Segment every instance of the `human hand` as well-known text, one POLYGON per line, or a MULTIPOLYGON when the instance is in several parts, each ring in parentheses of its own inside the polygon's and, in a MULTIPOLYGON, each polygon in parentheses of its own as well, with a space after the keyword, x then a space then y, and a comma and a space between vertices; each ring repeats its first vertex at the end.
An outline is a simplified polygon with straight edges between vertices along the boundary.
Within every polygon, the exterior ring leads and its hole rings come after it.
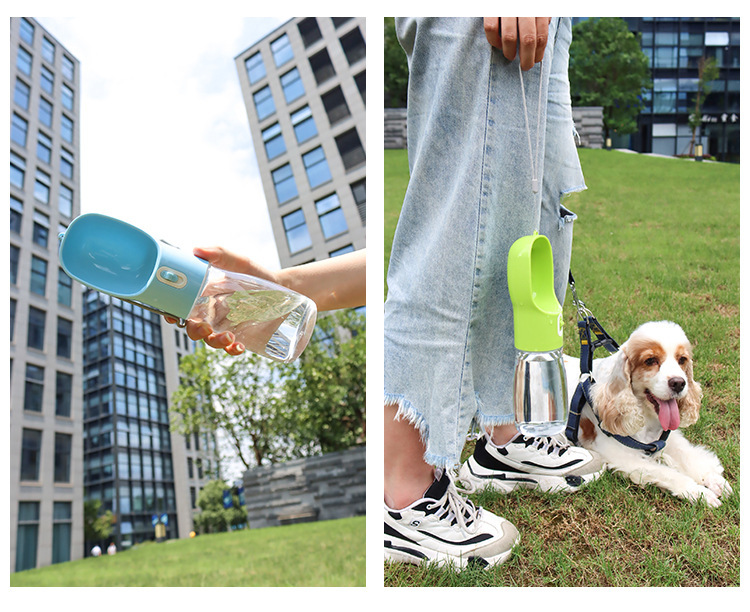
MULTIPOLYGON (((214 266, 228 271, 246 274, 272 281, 277 282, 275 275, 247 258, 226 250, 220 247, 195 248, 193 254, 214 266)), ((187 320, 185 328, 188 335, 192 340, 197 341, 203 340, 210 347, 224 350, 231 355, 241 355, 245 349, 244 345, 235 341, 235 336, 230 332, 215 333, 208 323, 191 320, 187 320)), ((171 317, 165 317, 166 322, 173 324, 178 320, 171 317)))
POLYGON ((517 48, 520 49, 520 62, 522 70, 528 70, 542 60, 548 39, 549 25, 552 19, 548 17, 507 17, 503 18, 493 17, 484 17, 484 24, 485 35, 489 43, 502 51, 504 56, 510 61, 515 60, 517 48))

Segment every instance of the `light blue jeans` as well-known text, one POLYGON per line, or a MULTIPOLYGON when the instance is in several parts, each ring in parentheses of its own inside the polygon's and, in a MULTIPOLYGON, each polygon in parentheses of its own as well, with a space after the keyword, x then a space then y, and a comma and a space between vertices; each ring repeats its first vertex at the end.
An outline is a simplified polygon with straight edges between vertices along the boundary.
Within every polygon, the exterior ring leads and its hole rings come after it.
POLYGON ((409 60, 407 126, 410 179, 395 235, 388 269, 384 327, 385 405, 398 405, 398 415, 417 426, 426 445, 425 462, 440 468, 456 466, 473 420, 482 427, 514 422, 512 398, 514 358, 513 313, 507 286, 507 255, 514 240, 537 231, 551 240, 555 265, 555 285, 559 303, 564 303, 575 215, 560 204, 564 194, 585 189, 575 144, 568 79, 568 49, 571 38, 571 20, 553 17, 543 62, 523 74, 527 114, 524 110, 517 57, 512 63, 486 41, 481 18, 406 18, 397 20, 397 33, 409 60), (528 134, 538 161, 539 193, 532 193, 528 134), (542 90, 541 117, 538 113, 539 86, 542 90))

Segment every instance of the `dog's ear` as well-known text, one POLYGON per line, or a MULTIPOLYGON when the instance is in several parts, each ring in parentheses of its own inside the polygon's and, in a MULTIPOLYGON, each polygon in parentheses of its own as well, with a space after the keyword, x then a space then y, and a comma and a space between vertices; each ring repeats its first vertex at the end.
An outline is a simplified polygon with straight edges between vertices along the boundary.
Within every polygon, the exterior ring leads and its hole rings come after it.
POLYGON ((644 424, 643 418, 640 407, 631 387, 631 366, 627 351, 627 342, 612 359, 614 364, 609 376, 603 380, 598 380, 592 387, 592 399, 594 403, 594 409, 599 416, 603 428, 611 433, 621 435, 631 435, 637 432, 644 424))
POLYGON ((680 422, 682 427, 686 427, 697 422, 699 415, 702 396, 702 386, 693 378, 693 363, 690 359, 686 372, 688 380, 688 392, 686 396, 678 401, 678 405, 680 413, 680 422))

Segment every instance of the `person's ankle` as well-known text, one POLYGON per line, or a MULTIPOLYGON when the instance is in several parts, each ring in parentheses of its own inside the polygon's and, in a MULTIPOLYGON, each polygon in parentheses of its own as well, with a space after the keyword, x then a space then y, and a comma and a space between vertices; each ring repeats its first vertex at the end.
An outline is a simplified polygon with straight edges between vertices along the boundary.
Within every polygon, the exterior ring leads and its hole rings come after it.
POLYGON ((492 429, 488 431, 492 444, 498 447, 504 446, 514 439, 518 434, 519 432, 515 424, 509 424, 492 427, 492 429))
POLYGON ((387 507, 394 510, 400 510, 409 506, 419 499, 423 498, 425 493, 433 483, 435 478, 434 473, 431 477, 423 476, 422 478, 413 480, 408 482, 400 482, 394 485, 386 486, 384 490, 384 502, 387 507))

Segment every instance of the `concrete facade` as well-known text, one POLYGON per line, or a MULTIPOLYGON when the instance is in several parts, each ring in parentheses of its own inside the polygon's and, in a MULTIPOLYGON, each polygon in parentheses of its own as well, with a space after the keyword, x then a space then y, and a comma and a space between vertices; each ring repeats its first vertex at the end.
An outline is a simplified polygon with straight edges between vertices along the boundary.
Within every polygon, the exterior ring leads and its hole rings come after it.
POLYGON ((293 18, 238 55, 235 60, 274 235, 282 268, 325 258, 365 247, 366 208, 365 53, 366 30, 364 18, 293 18))

